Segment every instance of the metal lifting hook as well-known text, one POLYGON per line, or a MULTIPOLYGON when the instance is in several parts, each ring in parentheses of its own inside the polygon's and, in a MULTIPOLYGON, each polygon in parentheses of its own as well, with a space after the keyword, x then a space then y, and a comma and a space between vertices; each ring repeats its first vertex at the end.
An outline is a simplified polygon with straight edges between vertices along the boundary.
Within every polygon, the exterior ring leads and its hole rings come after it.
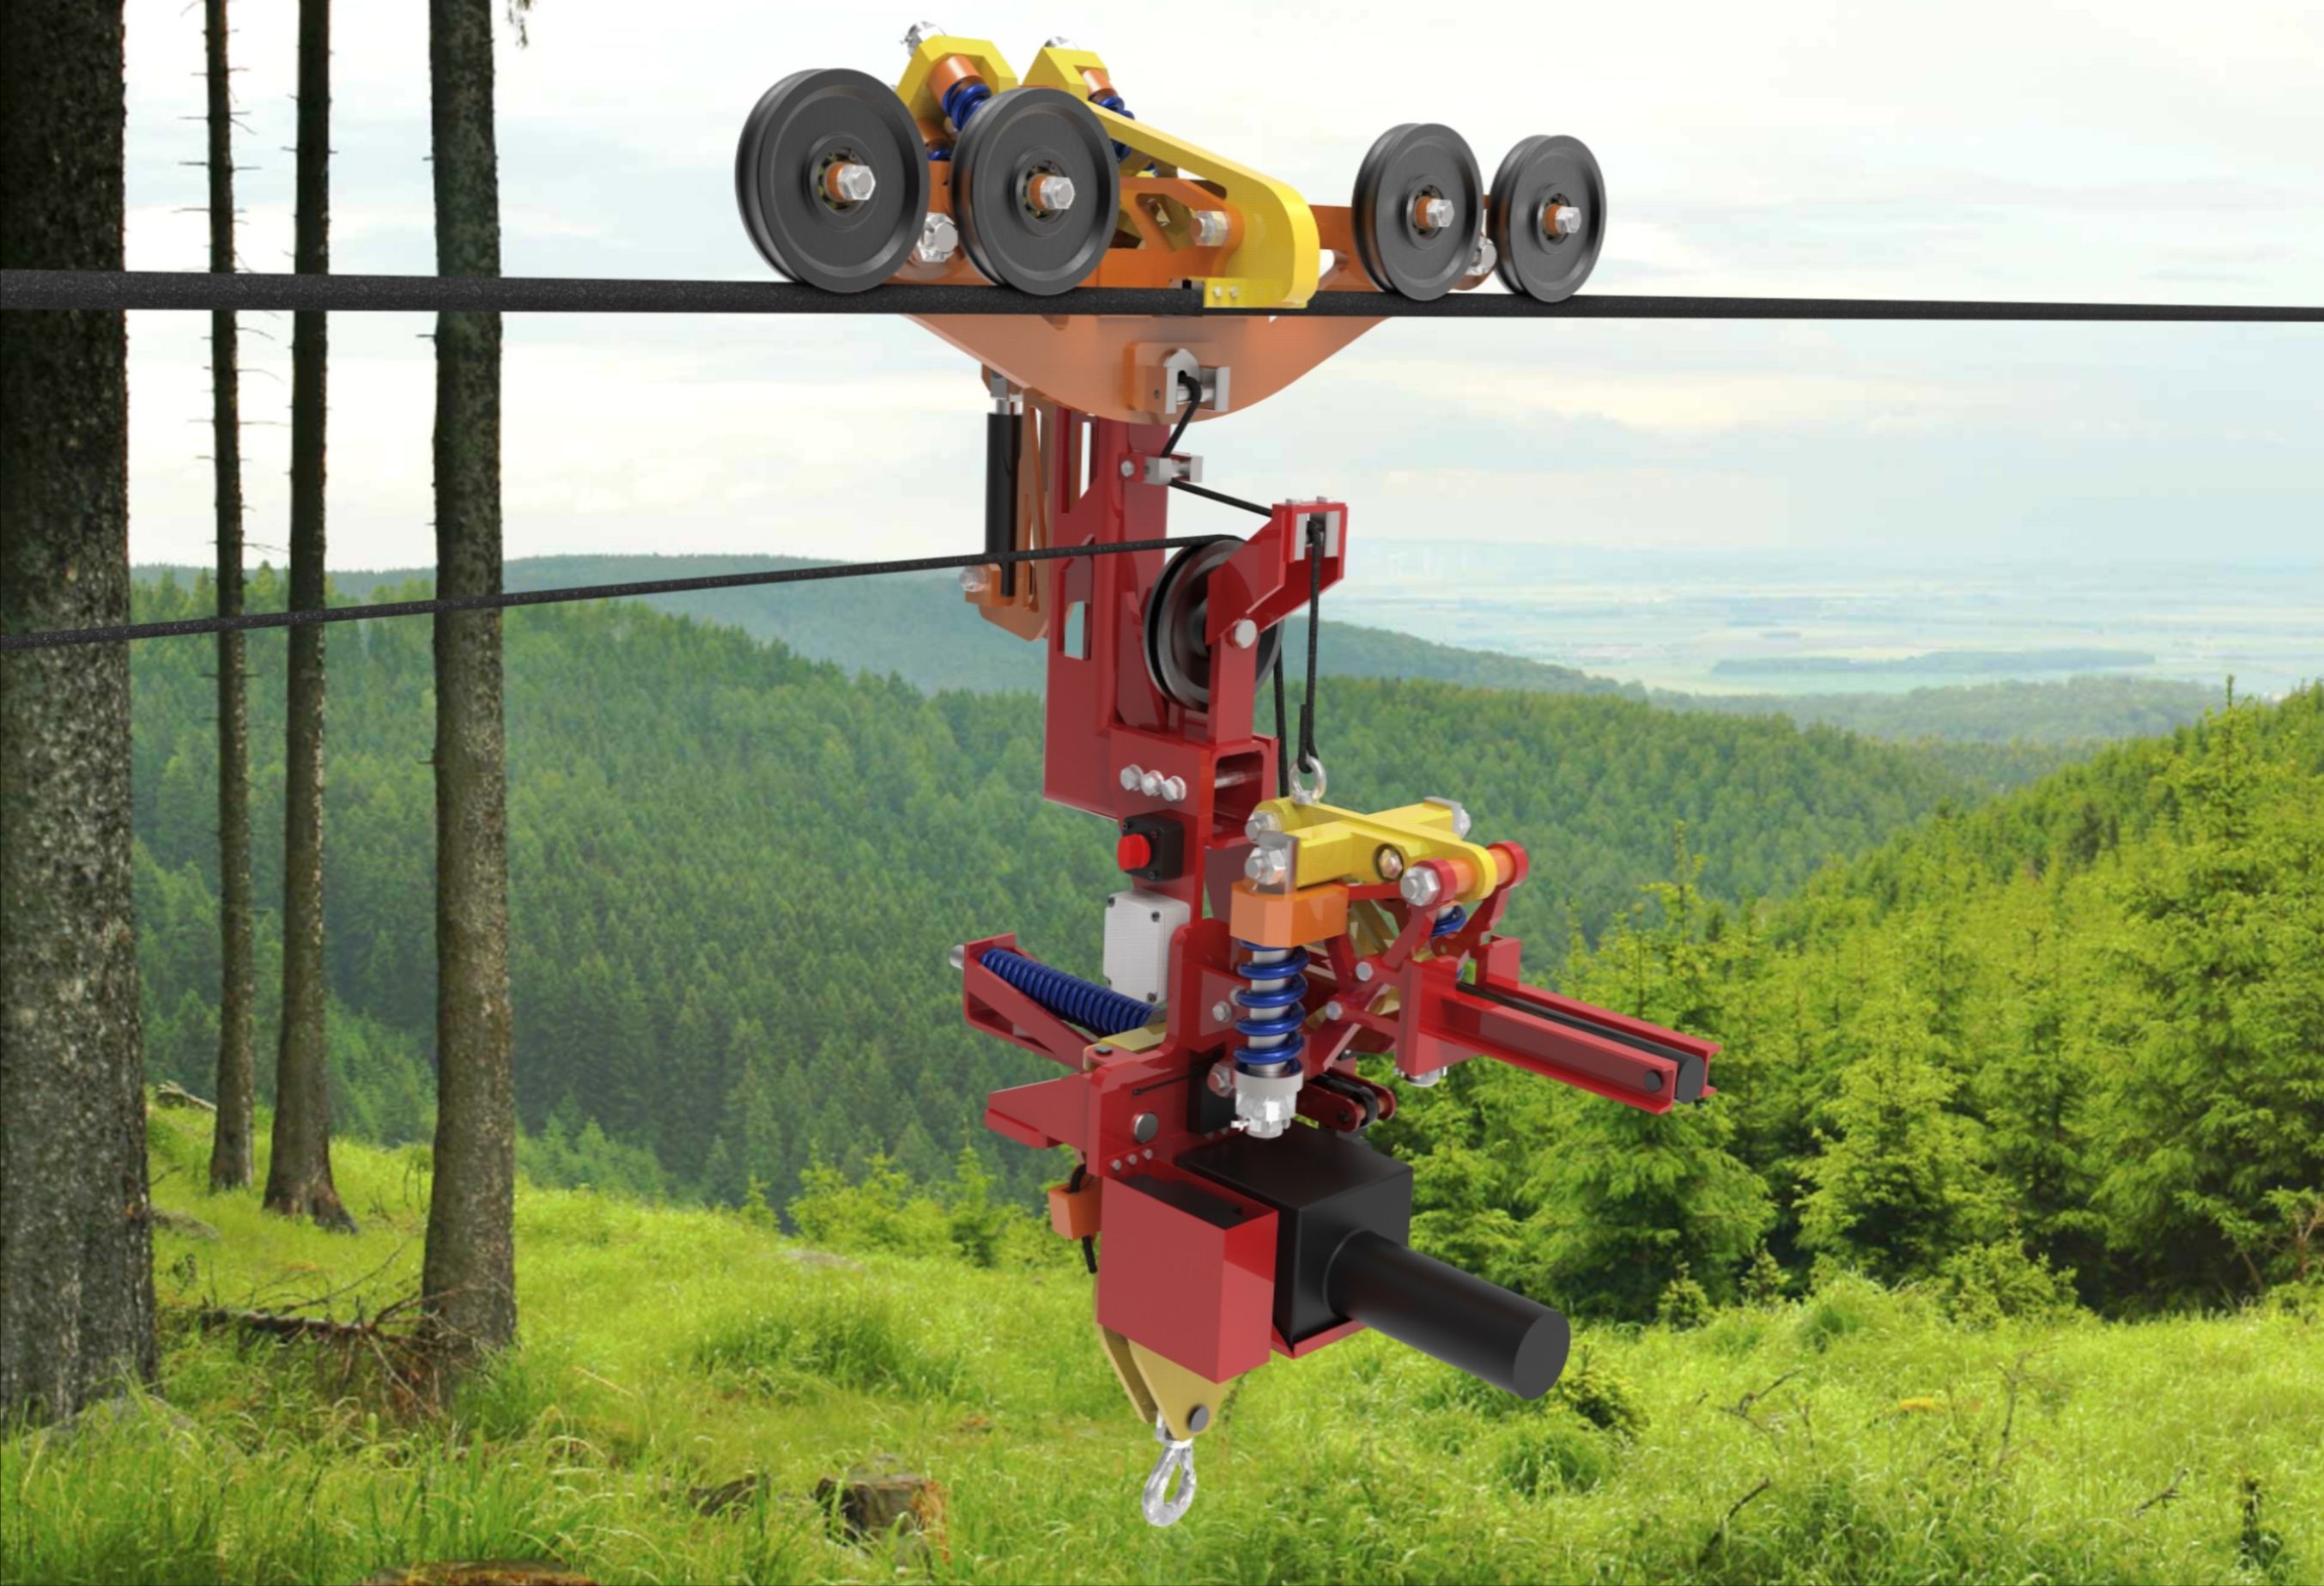
POLYGON ((1141 1505, 1145 1518, 1154 1526, 1164 1527, 1175 1524, 1190 1508, 1197 1490, 1193 1441, 1172 1438, 1166 1419, 1157 1413, 1155 1435, 1164 1449, 1144 1486, 1141 1505), (1174 1474, 1178 1479, 1175 1497, 1171 1491, 1174 1474))

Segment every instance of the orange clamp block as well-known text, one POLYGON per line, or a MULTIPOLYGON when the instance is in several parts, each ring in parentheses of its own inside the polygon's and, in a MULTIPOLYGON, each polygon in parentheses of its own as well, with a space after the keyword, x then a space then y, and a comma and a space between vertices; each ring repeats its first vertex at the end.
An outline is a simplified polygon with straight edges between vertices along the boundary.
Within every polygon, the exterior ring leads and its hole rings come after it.
POLYGON ((1050 1222, 1055 1232, 1063 1237, 1078 1240, 1099 1232, 1102 1179, 1088 1176, 1076 1189, 1061 1184, 1047 1188, 1050 1222))
POLYGON ((1247 881, 1233 886, 1230 914, 1231 933, 1238 939, 1268 947, 1292 947, 1330 939, 1346 934, 1349 899, 1347 885, 1334 881, 1284 893, 1261 892, 1247 881))

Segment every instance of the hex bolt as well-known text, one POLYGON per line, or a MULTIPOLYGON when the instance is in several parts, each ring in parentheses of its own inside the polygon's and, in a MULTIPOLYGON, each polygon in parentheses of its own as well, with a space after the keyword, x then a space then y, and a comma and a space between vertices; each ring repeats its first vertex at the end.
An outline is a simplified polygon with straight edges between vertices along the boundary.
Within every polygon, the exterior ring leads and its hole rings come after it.
POLYGON ((964 945, 955 945, 947 950, 946 960, 950 967, 956 972, 964 972, 966 949, 964 945))
POLYGON ((1325 1003, 1322 1010, 1323 1018, 1328 1021, 1336 1021, 1345 1017, 1345 1010, 1342 1004, 1335 999, 1325 1003))
POLYGON ((1423 1074, 1400 1073, 1399 1077, 1408 1083, 1420 1088, 1433 1087, 1440 1082, 1443 1075, 1443 1071, 1440 1069, 1423 1074))
POLYGON ((1554 204, 1545 208, 1543 226, 1545 235, 1554 240, 1561 240, 1579 234, 1583 228, 1583 214, 1578 207, 1569 204, 1554 204))
POLYGON ((1443 894, 1443 881, 1434 866, 1425 865, 1406 871, 1399 883, 1400 895, 1406 903, 1417 908, 1427 908, 1435 905, 1443 894))
POLYGON ((1214 1094, 1224 1095, 1231 1093, 1234 1088, 1232 1073, 1228 1065, 1222 1063, 1213 1066, 1210 1071, 1207 1081, 1208 1087, 1214 1094))
POLYGON ((1228 636, 1231 643, 1237 649, 1249 649, 1255 645, 1258 636, 1258 629, 1254 621, 1247 618, 1239 620, 1231 627, 1228 636))
POLYGON ((1263 834, 1278 832, 1283 829, 1279 817, 1272 811, 1259 810, 1253 813, 1245 823, 1245 836, 1255 844, 1263 834))
POLYGON ((1440 196, 1428 196, 1421 198, 1416 206, 1415 217, 1419 226, 1425 232, 1439 232, 1450 226, 1455 218, 1456 210, 1452 201, 1440 196))
POLYGON ((1137 466, 1134 460, 1125 457, 1120 465, 1120 472, 1122 477, 1127 478, 1134 477, 1137 472, 1137 466))
POLYGON ((1215 247, 1224 244, 1230 233, 1230 217, 1226 212, 1214 210, 1194 211, 1192 216, 1192 236, 1196 246, 1215 247))
POLYGON ((1119 782, 1124 791, 1135 791, 1139 788, 1144 773, 1139 767, 1134 764, 1125 765, 1120 774, 1119 782))
POLYGON ((872 198, 877 188, 877 176, 871 167, 855 161, 842 161, 830 169, 825 177, 826 190, 835 199, 850 204, 860 204, 872 198))
POLYGON ((1074 200, 1074 185, 1070 178, 1056 174, 1040 174, 1030 180, 1028 195, 1035 207, 1049 213, 1059 213, 1071 209, 1074 200))
POLYGON ((917 51, 920 44, 927 38, 945 35, 946 31, 942 24, 933 21, 923 20, 911 24, 903 37, 902 42, 907 51, 917 51))
POLYGON ((958 236, 956 225, 948 215, 930 214, 925 221, 920 241, 916 246, 914 255, 917 262, 925 265, 939 265, 949 262, 956 251, 958 236))
POLYGON ((1214 1003, 1210 1010, 1213 1022, 1226 1023, 1232 1019, 1233 1010, 1231 1003, 1222 1000, 1214 1003))
POLYGON ((1358 962, 1355 970, 1355 978, 1360 982, 1369 982, 1375 978, 1375 967, 1370 962, 1358 962))
POLYGON ((1280 848, 1254 848, 1245 863, 1246 877, 1256 885, 1264 886, 1278 885, 1287 881, 1289 872, 1289 857, 1286 850, 1280 848))
POLYGON ((1165 778, 1157 771, 1149 770, 1145 772, 1140 780, 1139 790, 1144 796, 1150 798, 1162 797, 1165 786, 1165 778))
POLYGON ((1480 235, 1472 250, 1466 274, 1472 278, 1480 278, 1489 273, 1496 268, 1498 261, 1498 250, 1490 239, 1480 235))
POLYGON ((1185 779, 1175 776, 1164 778, 1161 792, 1165 800, 1173 803, 1180 802, 1185 798, 1187 789, 1185 779))
POLYGON ((1375 852, 1374 863, 1376 874, 1384 881, 1397 881, 1405 871, 1406 867, 1405 855, 1392 844, 1383 844, 1375 852))
POLYGON ((973 595, 982 593, 988 586, 989 580, 985 570, 980 567, 972 567, 960 569, 958 579, 959 586, 964 595, 973 595))
POLYGON ((1056 48, 1068 49, 1076 47, 1072 40, 1064 35, 1056 35, 1049 38, 1042 48, 1048 49, 1056 48))
POLYGON ((1152 1141, 1158 1135, 1159 1120, 1156 1114, 1149 1112, 1141 1112, 1134 1118, 1132 1125, 1133 1138, 1141 1144, 1152 1141))

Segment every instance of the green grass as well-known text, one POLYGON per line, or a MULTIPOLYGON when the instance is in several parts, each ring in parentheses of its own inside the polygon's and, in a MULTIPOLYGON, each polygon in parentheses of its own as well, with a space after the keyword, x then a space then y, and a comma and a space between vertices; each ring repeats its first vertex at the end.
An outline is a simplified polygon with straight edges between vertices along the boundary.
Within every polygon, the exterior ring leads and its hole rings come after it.
POLYGON ((1254 1374, 1198 1446, 1202 1496, 1176 1529, 1148 1529, 1135 1499, 1155 1451, 1099 1356, 1078 1260, 1002 1271, 874 1255, 824 1265, 740 1215, 631 1204, 583 1191, 526 1190, 519 1206, 523 1342, 438 1425, 387 1422, 304 1347, 237 1342, 190 1327, 198 1304, 281 1304, 346 1286, 340 1314, 410 1292, 427 1196, 422 1156, 340 1146, 339 1183, 364 1232, 349 1239, 261 1216, 254 1197, 202 1193, 206 1120, 163 1112, 153 1122, 157 1202, 215 1225, 217 1241, 158 1234, 166 1403, 0 1445, 0 1578, 9 1581, 355 1581, 386 1566, 450 1558, 557 1558, 605 1580, 1321 1581, 2314 1581, 2324 1567, 2324 1325, 2287 1314, 1963 1330, 1917 1297, 1846 1280, 1798 1305, 1727 1313, 1700 1331, 1583 1331, 1564 1393, 1523 1406, 1373 1335, 1254 1374), (820 1477, 882 1453, 936 1477, 947 1493, 947 1545, 934 1554, 835 1541, 808 1495, 820 1477), (705 1518, 685 1493, 756 1470, 769 1478, 761 1497, 705 1518))

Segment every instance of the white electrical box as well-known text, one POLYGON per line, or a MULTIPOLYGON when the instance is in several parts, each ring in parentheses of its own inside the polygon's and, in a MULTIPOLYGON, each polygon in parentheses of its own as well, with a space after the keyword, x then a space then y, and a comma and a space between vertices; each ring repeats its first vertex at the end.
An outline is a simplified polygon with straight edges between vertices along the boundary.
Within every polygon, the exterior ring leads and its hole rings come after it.
POLYGON ((1134 890, 1111 895, 1107 901, 1104 936, 1103 971, 1108 985, 1116 991, 1157 1007, 1167 1000, 1171 939, 1177 929, 1190 922, 1191 906, 1159 894, 1134 890))

